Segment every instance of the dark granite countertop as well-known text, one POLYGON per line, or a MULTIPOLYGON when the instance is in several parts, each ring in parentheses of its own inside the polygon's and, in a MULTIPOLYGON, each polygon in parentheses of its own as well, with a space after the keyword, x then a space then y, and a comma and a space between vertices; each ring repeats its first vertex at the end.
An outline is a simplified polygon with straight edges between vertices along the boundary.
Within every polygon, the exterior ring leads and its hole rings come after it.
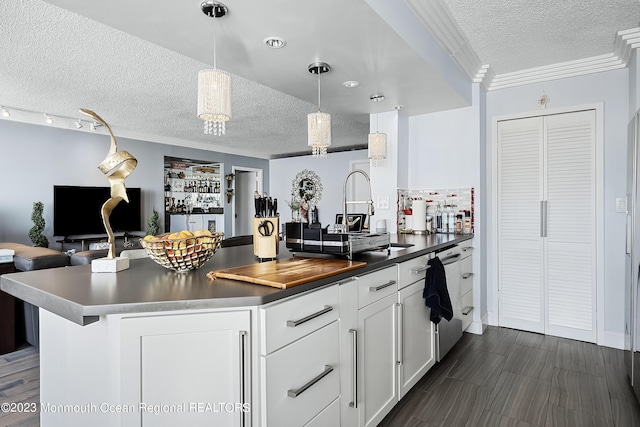
MULTIPOLYGON (((282 289, 225 279, 209 280, 205 275, 212 270, 234 267, 258 262, 251 245, 222 248, 200 269, 184 273, 178 273, 168 270, 149 259, 130 259, 130 269, 115 273, 92 273, 90 265, 73 266, 27 272, 14 273, 0 276, 0 290, 81 325, 85 325, 98 321, 101 315, 112 314, 262 305, 279 299, 337 282, 413 258, 470 239, 474 235, 399 235, 391 234, 391 243, 414 244, 406 248, 394 247, 389 255, 386 250, 354 254, 353 260, 367 262, 366 267, 286 289, 282 289)), ((292 256, 281 241, 279 260, 292 256)), ((297 256, 324 257, 319 254, 296 253, 297 256)))

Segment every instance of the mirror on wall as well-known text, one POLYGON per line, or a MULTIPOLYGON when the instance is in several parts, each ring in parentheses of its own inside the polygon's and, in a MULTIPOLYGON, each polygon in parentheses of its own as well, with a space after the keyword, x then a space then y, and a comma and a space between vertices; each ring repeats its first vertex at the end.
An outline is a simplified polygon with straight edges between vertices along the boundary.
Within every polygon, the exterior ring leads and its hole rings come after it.
POLYGON ((297 174, 292 183, 292 205, 298 207, 299 220, 303 222, 313 222, 309 217, 309 212, 315 209, 322 196, 323 187, 319 177, 315 172, 305 169, 297 174))

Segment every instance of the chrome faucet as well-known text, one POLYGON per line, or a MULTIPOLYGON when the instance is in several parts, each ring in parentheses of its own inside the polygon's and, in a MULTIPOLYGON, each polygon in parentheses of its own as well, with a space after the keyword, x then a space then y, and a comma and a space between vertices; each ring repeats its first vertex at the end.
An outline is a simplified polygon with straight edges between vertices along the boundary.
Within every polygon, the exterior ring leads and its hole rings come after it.
POLYGON ((374 209, 372 197, 370 178, 366 172, 360 169, 355 169, 348 174, 345 179, 343 187, 343 212, 342 223, 344 227, 345 232, 348 232, 347 209, 347 204, 368 204, 367 218, 366 220, 367 228, 370 232, 370 219, 373 214, 374 216, 374 209), (347 201, 346 197, 347 183, 350 177, 355 173, 359 173, 363 175, 367 182, 369 189, 369 201, 347 201))

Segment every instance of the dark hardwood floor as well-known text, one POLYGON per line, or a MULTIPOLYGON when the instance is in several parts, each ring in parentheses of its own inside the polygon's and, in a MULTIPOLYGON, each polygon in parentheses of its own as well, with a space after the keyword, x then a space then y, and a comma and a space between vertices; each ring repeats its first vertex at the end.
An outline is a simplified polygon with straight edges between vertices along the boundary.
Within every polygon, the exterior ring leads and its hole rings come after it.
POLYGON ((446 357, 426 374, 381 423, 380 427, 488 426, 513 427, 541 426, 593 427, 618 426, 640 426, 640 409, 627 378, 622 351, 577 341, 502 328, 489 327, 482 336, 466 333, 446 357))
MULTIPOLYGON (((595 427, 618 426, 640 426, 640 407, 636 401, 626 376, 622 351, 576 341, 501 328, 489 327, 482 336, 465 333, 461 340, 444 359, 428 372, 381 423, 381 427, 487 426, 514 427, 540 426, 595 427)), ((29 347, 16 352, 0 356, 0 403, 11 402, 31 403, 39 401, 39 356, 37 348, 29 347)), ((16 427, 39 426, 39 413, 0 412, 0 427, 16 427)))
POLYGON ((0 427, 39 427, 39 412, 28 412, 38 406, 39 398, 39 353, 36 347, 28 347, 12 353, 0 355, 0 405, 8 403, 22 406, 12 408, 8 411, 3 406, 0 412, 0 427), (27 411, 17 410, 27 405, 27 411))

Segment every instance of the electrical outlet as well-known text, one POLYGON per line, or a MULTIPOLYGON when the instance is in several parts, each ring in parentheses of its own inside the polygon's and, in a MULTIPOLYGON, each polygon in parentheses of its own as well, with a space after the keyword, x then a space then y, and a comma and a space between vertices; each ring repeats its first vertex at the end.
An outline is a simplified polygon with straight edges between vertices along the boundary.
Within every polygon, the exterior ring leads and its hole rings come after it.
POLYGON ((626 213, 627 209, 627 199, 625 198, 616 198, 616 212, 619 213, 626 213))
POLYGON ((382 210, 389 209, 389 197, 378 197, 377 202, 377 208, 382 210))

